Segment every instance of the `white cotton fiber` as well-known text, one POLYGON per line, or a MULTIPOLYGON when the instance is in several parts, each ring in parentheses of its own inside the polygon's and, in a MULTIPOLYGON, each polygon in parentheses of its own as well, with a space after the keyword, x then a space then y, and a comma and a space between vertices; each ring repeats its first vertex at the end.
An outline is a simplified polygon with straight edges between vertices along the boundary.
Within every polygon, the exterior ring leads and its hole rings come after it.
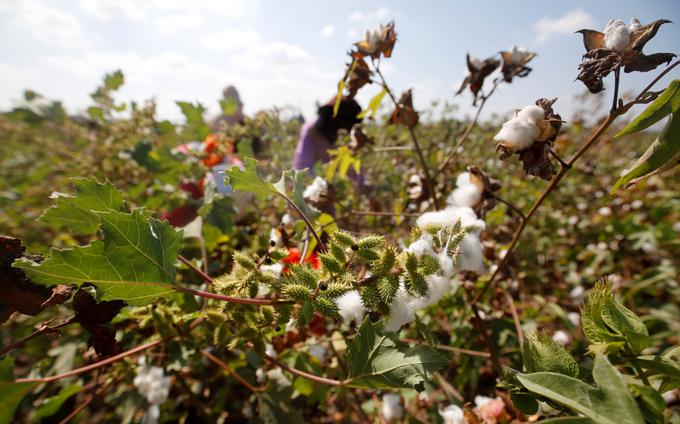
POLYGON ((400 402, 400 396, 396 394, 389 393, 382 396, 382 414, 385 419, 389 422, 403 418, 404 410, 400 402))
POLYGON ((630 33, 629 29, 623 21, 619 20, 610 20, 605 28, 604 33, 605 48, 617 51, 623 51, 630 45, 630 33))
POLYGON ((459 246, 458 267, 462 270, 475 272, 479 274, 483 273, 487 270, 483 262, 483 249, 478 235, 470 232, 463 240, 459 246))
POLYGON ((531 146, 540 134, 540 129, 535 125, 527 121, 525 121, 517 117, 515 117, 503 124, 500 131, 495 135, 494 140, 504 142, 508 145, 517 149, 524 149, 531 146))
POLYGON ((529 122, 533 124, 537 124, 545 119, 545 114, 544 110, 540 106, 534 105, 530 105, 525 107, 517 114, 517 118, 523 121, 529 122))
POLYGON ((353 290, 348 292, 337 298, 337 303, 339 308, 339 312, 342 317, 344 322, 348 324, 353 321, 359 326, 363 320, 365 312, 360 294, 357 290, 353 290))
POLYGON ((444 424, 466 424, 467 420, 465 418, 463 409, 457 405, 450 405, 445 408, 439 410, 439 415, 443 420, 444 424))
POLYGON ((423 234, 421 237, 409 245, 405 250, 408 253, 414 254, 416 257, 420 258, 426 254, 433 254, 432 243, 432 236, 429 234, 423 234))
POLYGON ((385 330, 393 332, 398 331, 404 324, 415 321, 414 298, 408 294, 403 286, 397 291, 397 293, 390 308, 390 312, 389 317, 385 325, 385 330))
POLYGON ((459 186, 452 192, 447 200, 447 203, 453 206, 474 207, 482 200, 482 191, 476 184, 466 184, 468 185, 459 186))

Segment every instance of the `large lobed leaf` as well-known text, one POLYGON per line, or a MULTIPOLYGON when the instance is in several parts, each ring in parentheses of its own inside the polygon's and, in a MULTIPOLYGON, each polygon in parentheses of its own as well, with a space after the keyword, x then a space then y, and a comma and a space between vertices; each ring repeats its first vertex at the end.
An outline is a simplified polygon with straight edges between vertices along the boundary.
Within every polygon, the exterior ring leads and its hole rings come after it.
POLYGON ((348 367, 348 378, 343 384, 351 387, 380 389, 381 388, 412 388, 421 389, 426 381, 432 378, 433 373, 447 365, 449 361, 432 348, 424 346, 417 346, 411 347, 399 340, 395 334, 385 332, 380 324, 374 324, 367 318, 359 329, 358 334, 349 347, 345 357, 348 367))
POLYGON ((575 378, 552 372, 541 372, 526 374, 517 374, 517 378, 526 389, 533 393, 540 395, 569 408, 573 411, 601 424, 644 424, 644 420, 632 395, 628 392, 627 387, 621 375, 611 364, 605 355, 596 356, 593 372, 593 378, 598 387, 591 386, 575 378))
POLYGON ((76 196, 64 195, 56 198, 55 205, 47 209, 40 218, 51 225, 67 227, 75 234, 90 234, 96 230, 100 222, 97 212, 107 212, 111 210, 120 210, 123 203, 122 195, 109 183, 101 184, 94 179, 76 178, 73 182, 77 191, 76 196))
POLYGON ((168 223, 144 216, 140 211, 126 213, 112 211, 99 214, 104 240, 94 242, 87 246, 61 250, 52 248, 51 257, 39 264, 25 258, 20 259, 13 265, 22 269, 37 283, 47 285, 74 283, 80 285, 86 282, 94 284, 101 291, 103 300, 123 300, 133 305, 144 305, 158 297, 168 295, 173 292, 172 285, 175 279, 174 265, 181 245, 182 234, 171 227, 168 223))

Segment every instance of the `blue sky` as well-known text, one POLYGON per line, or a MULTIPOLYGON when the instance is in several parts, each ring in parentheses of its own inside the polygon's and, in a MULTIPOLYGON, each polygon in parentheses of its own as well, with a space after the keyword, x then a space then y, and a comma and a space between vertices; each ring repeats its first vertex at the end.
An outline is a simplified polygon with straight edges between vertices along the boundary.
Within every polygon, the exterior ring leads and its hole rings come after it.
MULTIPOLYGON (((412 87, 417 108, 424 109, 434 100, 456 103, 460 118, 472 113, 469 94, 453 98, 453 93, 465 74, 465 52, 483 58, 516 44, 537 52, 530 76, 502 86, 489 102, 483 117, 501 114, 534 101, 537 97, 560 97, 556 109, 567 119, 575 106, 572 98, 583 91, 582 83, 574 82, 583 49, 580 37, 572 32, 583 27, 602 30, 610 17, 628 20, 635 15, 644 23, 663 17, 679 23, 664 25, 655 39, 646 46, 646 52, 678 52, 680 33, 680 4, 677 0, 600 2, 588 1, 547 2, 543 1, 352 1, 330 2, 311 1, 201 0, 0 0, 0 109, 7 109, 29 87, 50 98, 62 100, 71 113, 85 109, 91 93, 105 72, 120 68, 125 72, 126 84, 117 97, 122 100, 157 98, 159 116, 178 120, 180 113, 175 100, 200 101, 212 111, 217 111, 217 99, 226 84, 238 86, 248 114, 273 106, 292 106, 310 117, 317 102, 325 102, 333 95, 337 81, 343 72, 348 46, 362 38, 363 31, 394 18, 400 36, 392 58, 383 62, 386 77, 396 92, 412 87)), ((650 74, 626 74, 623 78, 624 90, 640 89, 650 78, 650 74)), ((377 88, 367 88, 360 99, 364 105, 377 88)))

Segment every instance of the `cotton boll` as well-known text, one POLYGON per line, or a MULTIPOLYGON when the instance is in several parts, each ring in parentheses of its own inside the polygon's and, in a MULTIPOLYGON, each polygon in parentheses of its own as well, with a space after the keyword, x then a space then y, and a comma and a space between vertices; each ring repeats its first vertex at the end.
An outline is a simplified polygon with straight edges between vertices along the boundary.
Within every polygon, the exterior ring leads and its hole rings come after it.
POLYGON ((605 48, 612 50, 619 51, 619 52, 624 50, 630 45, 630 31, 624 22, 620 20, 610 20, 607 25, 604 31, 605 48))
POLYGON ((632 32, 641 28, 642 25, 640 21, 635 17, 631 17, 629 28, 629 31, 632 32))
POLYGON ((322 197, 327 193, 328 183, 322 178, 317 176, 314 180, 312 184, 306 187, 303 193, 303 197, 313 202, 320 202, 322 197))
POLYGON ((337 298, 337 303, 339 308, 339 312, 342 317, 344 322, 348 324, 353 321, 357 324, 360 324, 363 320, 365 312, 360 294, 357 290, 353 290, 348 292, 337 298))
POLYGON ((482 199, 482 191, 476 184, 467 184, 456 188, 450 195, 447 200, 448 204, 453 206, 472 207, 476 206, 482 199))
POLYGON ((284 266, 282 263, 275 263, 277 264, 265 265, 260 266, 260 271, 265 272, 269 272, 273 274, 278 278, 281 274, 283 270, 284 266))
POLYGON ((567 319, 575 326, 579 326, 580 322, 580 314, 576 312, 571 312, 567 313, 567 319))
POLYGON ((272 344, 271 343, 267 343, 266 345, 265 343, 265 354, 273 358, 275 358, 277 357, 277 353, 272 344))
POLYGON ((452 258, 448 256, 447 252, 445 250, 437 255, 437 259, 440 267, 440 273, 444 276, 449 278, 453 276, 454 272, 454 263, 452 258))
POLYGON ((154 366, 147 366, 145 358, 140 358, 139 365, 137 369, 137 375, 132 382, 142 396, 146 397, 148 402, 153 405, 159 405, 165 402, 168 397, 171 381, 170 377, 166 377, 162 368, 154 366))
POLYGON ((510 147, 518 150, 530 147, 540 135, 540 129, 535 125, 531 123, 515 117, 503 124, 500 131, 495 135, 494 140, 503 142, 510 147))
POLYGON ((483 262, 483 250, 477 234, 472 233, 467 235, 462 241, 459 246, 458 267, 462 270, 475 272, 481 274, 485 272, 486 268, 483 262))
POLYGON ((419 228, 423 229, 430 225, 439 225, 443 227, 452 226, 460 219, 463 226, 466 227, 470 226, 480 231, 484 229, 485 225, 484 221, 478 219, 474 211, 468 207, 459 207, 451 206, 442 210, 434 212, 428 212, 422 215, 417 219, 416 224, 419 228))
POLYGON ((385 330, 392 332, 396 332, 405 324, 415 320, 414 301, 413 297, 408 294, 403 286, 397 291, 397 293, 390 308, 390 312, 389 317, 385 325, 385 330))
POLYGON ((478 396, 475 396, 474 401, 476 407, 479 408, 483 407, 484 405, 494 400, 494 398, 489 397, 480 395, 476 395, 478 396))
POLYGON ((404 409, 401 405, 401 400, 400 396, 396 394, 389 393, 382 396, 382 414, 384 418, 388 421, 393 421, 402 418, 404 413, 404 409))
POLYGON ((323 362, 325 360, 326 356, 326 348, 320 344, 316 344, 309 347, 308 353, 312 356, 313 356, 319 360, 319 362, 323 362))
POLYGON ((563 346, 568 344, 569 343, 571 338, 568 333, 562 330, 558 330, 553 334, 552 339, 554 342, 558 344, 563 346))
POLYGON ((585 293, 585 289, 584 287, 579 285, 575 287, 570 291, 569 295, 571 299, 575 301, 580 302, 584 299, 585 293))
POLYGON ((544 110, 540 106, 534 105, 530 105, 525 107, 517 114, 517 118, 523 121, 529 122, 533 124, 537 124, 545 119, 545 114, 544 110))
POLYGON ((414 255, 419 258, 427 254, 433 254, 432 243, 432 237, 428 234, 424 234, 417 240, 409 245, 409 247, 405 249, 406 252, 414 255))
POLYGON ((447 277, 443 276, 434 275, 426 276, 426 281, 428 285, 428 293, 426 297, 426 301, 424 306, 428 306, 432 305, 436 303, 448 292, 451 287, 451 279, 447 277))
POLYGON ((458 176, 456 180, 456 187, 460 187, 473 184, 471 177, 471 174, 468 172, 463 172, 458 175, 458 176))
POLYGON ((466 424, 466 420, 465 418, 463 409, 456 405, 450 405, 445 408, 438 411, 440 416, 443 420, 444 424, 466 424))

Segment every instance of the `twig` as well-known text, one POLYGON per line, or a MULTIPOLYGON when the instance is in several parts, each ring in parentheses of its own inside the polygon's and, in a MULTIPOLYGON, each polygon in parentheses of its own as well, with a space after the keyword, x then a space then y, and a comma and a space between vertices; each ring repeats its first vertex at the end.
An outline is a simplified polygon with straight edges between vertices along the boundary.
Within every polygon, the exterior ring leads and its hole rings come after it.
POLYGON ((264 388, 260 387, 256 387, 251 384, 241 376, 227 364, 209 352, 205 349, 201 349, 201 354, 225 371, 246 387, 252 392, 255 393, 264 391, 264 388))
POLYGON ((24 345, 31 340, 43 334, 54 332, 59 332, 59 329, 73 322, 73 316, 64 322, 53 326, 48 325, 49 321, 42 323, 38 329, 26 336, 0 349, 0 357, 4 356, 7 353, 24 345))
POLYGON ((615 113, 617 109, 618 101, 619 84, 620 80, 620 68, 617 67, 614 71, 615 82, 614 89, 614 95, 612 109, 611 107, 610 113, 615 113))
POLYGON ((502 81, 501 77, 494 80, 494 84, 490 92, 486 95, 482 96, 482 101, 479 105, 474 119, 470 122, 450 153, 447 156, 440 166, 438 167, 436 176, 442 173, 448 166, 450 161, 453 160, 458 148, 466 141, 470 133, 477 123, 480 116, 482 110, 488 99, 495 91, 495 90, 502 81))
POLYGON ((473 304, 477 303, 483 296, 489 288, 493 286, 504 268, 507 264, 518 243, 521 236, 529 221, 549 195, 558 185, 565 175, 579 158, 589 149, 619 116, 627 111, 633 105, 639 103, 650 89, 664 76, 674 68, 680 64, 679 59, 663 71, 646 87, 642 91, 634 100, 618 108, 614 111, 610 113, 607 117, 594 132, 583 146, 576 152, 572 158, 565 162, 565 166, 561 167, 558 173, 551 181, 549 185, 534 203, 514 235, 506 254, 501 260, 494 272, 473 300, 473 304))
POLYGON ((199 275, 206 283, 211 284, 213 283, 213 280, 208 274, 197 267, 188 259, 181 255, 179 255, 178 260, 186 265, 193 271, 199 275))
POLYGON ((88 397, 88 399, 81 404, 70 413, 62 420, 58 423, 61 424, 68 424, 72 420, 81 412, 94 400, 95 396, 94 392, 93 394, 88 397))
POLYGON ((264 353, 264 359, 276 365, 284 370, 289 372, 300 377, 324 384, 335 386, 341 386, 343 383, 340 381, 314 375, 286 365, 274 358, 264 353))
POLYGON ((417 217, 421 215, 414 213, 403 213, 393 212, 371 211, 361 211, 353 210, 349 212, 354 215, 365 216, 376 216, 399 217, 417 217))
MULTIPOLYGON (((434 185, 434 181, 428 165, 414 130, 412 126, 408 126, 409 133, 417 155, 426 178, 427 187, 435 209, 439 209, 439 204, 434 185)), ((389 87, 380 69, 379 63, 373 62, 376 73, 380 78, 383 87, 394 104, 397 109, 401 108, 398 101, 389 87)))
POLYGON ((463 396, 455 389, 438 371, 434 374, 437 379, 440 385, 451 402, 451 396, 460 402, 463 402, 464 400, 463 396))
POLYGON ((510 308, 514 323, 518 338, 518 342, 521 349, 524 344, 524 335, 520 320, 519 315, 514 303, 514 300, 510 294, 505 290, 505 296, 510 308))
POLYGON ((526 217, 522 211, 511 203, 498 196, 494 195, 493 198, 501 203, 502 203, 508 207, 513 211, 518 214, 523 221, 526 220, 526 217))
POLYGON ((548 151, 560 164, 561 167, 564 168, 570 168, 571 166, 570 164, 566 162, 556 153, 552 147, 550 147, 548 151))
POLYGON ((297 206, 293 200, 283 193, 277 193, 298 213, 305 223, 307 227, 317 241, 317 245, 321 252, 325 252, 326 248, 311 222, 301 209, 297 206))
POLYGON ((227 302, 240 304, 255 305, 272 306, 294 304, 295 302, 291 300, 277 299, 240 298, 238 297, 233 297, 219 294, 181 286, 173 285, 172 288, 177 291, 180 292, 205 298, 227 302))
MULTIPOLYGON (((437 349, 456 353, 485 358, 489 358, 491 356, 488 352, 484 352, 445 345, 435 345, 434 348, 437 349)), ((424 344, 424 342, 416 339, 404 338, 400 340, 406 343, 413 343, 424 344)))

